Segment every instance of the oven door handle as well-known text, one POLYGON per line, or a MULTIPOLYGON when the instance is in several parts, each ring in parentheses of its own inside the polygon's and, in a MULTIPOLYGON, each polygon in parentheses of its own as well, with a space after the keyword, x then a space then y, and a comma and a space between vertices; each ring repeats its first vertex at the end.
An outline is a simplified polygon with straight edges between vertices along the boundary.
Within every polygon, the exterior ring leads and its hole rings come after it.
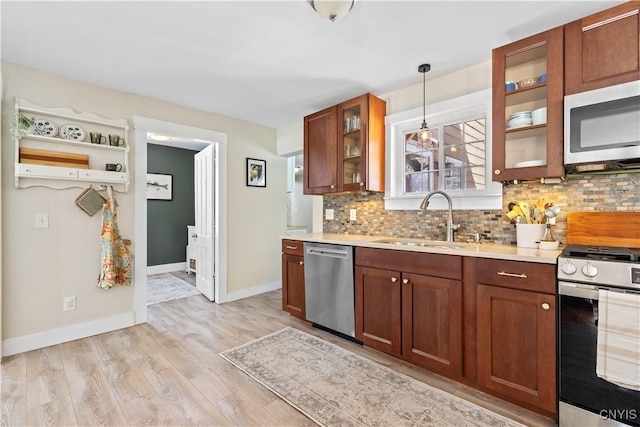
POLYGON ((558 282, 558 294, 563 295, 572 296, 582 298, 588 298, 594 300, 599 300, 599 294, 598 287, 596 286, 569 283, 565 282, 558 282))

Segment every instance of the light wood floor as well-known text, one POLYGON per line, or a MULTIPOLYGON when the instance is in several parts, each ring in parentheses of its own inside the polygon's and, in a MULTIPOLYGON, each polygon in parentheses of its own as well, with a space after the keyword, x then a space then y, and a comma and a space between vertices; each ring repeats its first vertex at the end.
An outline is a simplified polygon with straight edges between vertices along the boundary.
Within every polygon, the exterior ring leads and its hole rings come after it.
POLYGON ((178 271, 168 273, 194 286, 196 286, 196 278, 195 273, 193 273, 189 274, 182 270, 178 271))
POLYGON ((148 323, 109 333, 5 358, 0 368, 0 426, 73 425, 87 426, 192 425, 308 426, 316 424, 217 355, 221 352, 289 325, 325 339, 403 373, 440 388, 528 425, 549 426, 553 423, 390 357, 313 328, 281 311, 280 291, 273 292, 222 305, 211 303, 200 295, 152 305, 148 311, 148 323))

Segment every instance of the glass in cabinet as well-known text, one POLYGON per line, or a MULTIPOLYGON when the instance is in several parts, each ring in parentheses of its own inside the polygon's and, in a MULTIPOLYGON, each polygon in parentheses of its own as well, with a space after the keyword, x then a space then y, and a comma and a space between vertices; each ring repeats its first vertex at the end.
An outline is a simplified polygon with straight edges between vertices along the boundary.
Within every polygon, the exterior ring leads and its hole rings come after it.
POLYGON ((385 145, 384 124, 384 118, 386 114, 386 102, 370 94, 366 94, 340 104, 338 108, 339 135, 338 140, 338 174, 341 191, 346 192, 373 191, 384 191, 384 149, 385 145))
POLYGON ((563 78, 563 35, 562 28, 557 28, 493 50, 493 181, 523 180, 562 176, 564 172, 562 148, 563 141, 562 122, 563 78))

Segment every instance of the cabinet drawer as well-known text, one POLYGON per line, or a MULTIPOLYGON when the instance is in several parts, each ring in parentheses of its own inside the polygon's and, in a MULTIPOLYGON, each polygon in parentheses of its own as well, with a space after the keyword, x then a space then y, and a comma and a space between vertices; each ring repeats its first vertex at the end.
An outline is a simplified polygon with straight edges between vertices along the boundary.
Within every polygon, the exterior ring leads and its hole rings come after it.
POLYGON ((92 170, 79 170, 79 179, 89 181, 110 182, 119 183, 128 182, 129 178, 129 174, 125 172, 116 172, 96 170, 90 169, 92 170))
POLYGON ((21 176, 37 178, 46 178, 69 179, 78 179, 78 169, 52 166, 17 163, 15 170, 17 176, 21 176))
POLYGON ((304 255, 303 242, 294 240, 282 240, 282 253, 287 254, 302 256, 304 255))
POLYGON ((355 251, 355 261, 356 265, 399 271, 460 280, 462 277, 462 262, 460 256, 404 251, 382 249, 362 248, 358 247, 355 251))
POLYGON ((556 293, 556 270, 555 265, 491 259, 476 259, 476 266, 477 282, 481 284, 485 284, 523 290, 554 294, 556 293))

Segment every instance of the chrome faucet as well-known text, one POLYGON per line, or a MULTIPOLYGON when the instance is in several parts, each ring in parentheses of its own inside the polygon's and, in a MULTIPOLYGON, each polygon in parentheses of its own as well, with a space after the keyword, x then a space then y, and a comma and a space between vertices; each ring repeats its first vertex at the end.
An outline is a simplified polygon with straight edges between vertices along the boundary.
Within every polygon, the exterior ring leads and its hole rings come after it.
POLYGON ((453 224, 452 211, 452 200, 449 195, 445 192, 440 190, 434 190, 427 194, 423 201, 421 202, 420 209, 426 211, 429 204, 429 199, 435 194, 440 194, 446 198, 448 202, 448 211, 447 226, 446 241, 453 242, 453 230, 459 230, 460 224, 453 224))

